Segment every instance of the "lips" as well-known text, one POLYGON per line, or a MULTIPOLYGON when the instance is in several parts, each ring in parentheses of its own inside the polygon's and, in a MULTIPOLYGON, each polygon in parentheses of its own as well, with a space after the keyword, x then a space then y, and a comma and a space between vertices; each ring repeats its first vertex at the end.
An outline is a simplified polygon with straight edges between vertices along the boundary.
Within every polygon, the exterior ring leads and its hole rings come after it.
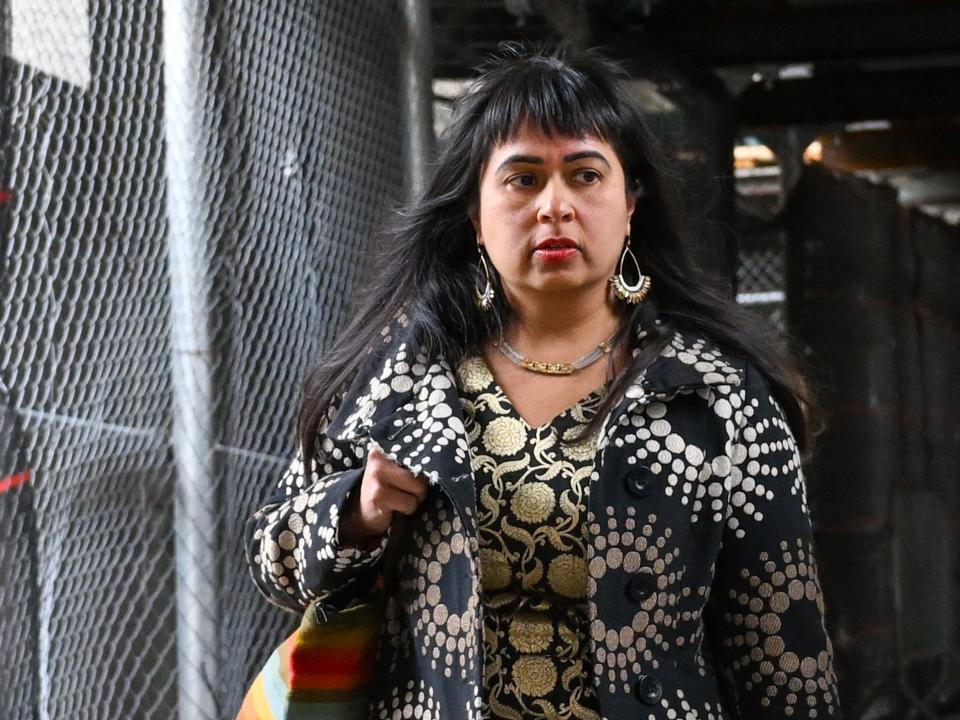
POLYGON ((577 244, 573 239, 566 237, 549 237, 538 242, 535 249, 538 251, 543 250, 577 249, 577 244))
POLYGON ((570 238, 564 237, 549 237, 538 242, 535 248, 534 255, 538 260, 544 263, 553 264, 564 263, 571 260, 579 254, 579 249, 576 242, 570 238))

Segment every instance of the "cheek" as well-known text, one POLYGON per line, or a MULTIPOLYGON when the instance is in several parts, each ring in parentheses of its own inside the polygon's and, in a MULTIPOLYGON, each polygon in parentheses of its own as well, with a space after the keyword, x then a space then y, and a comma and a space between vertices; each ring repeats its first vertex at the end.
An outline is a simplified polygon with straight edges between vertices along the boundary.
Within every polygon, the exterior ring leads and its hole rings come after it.
POLYGON ((597 253, 597 263, 602 267, 605 272, 615 270, 618 263, 623 246, 623 239, 609 236, 607 240, 603 242, 597 253))
POLYGON ((531 211, 528 202, 505 196, 494 196, 486 198, 486 202, 481 202, 480 220, 481 228, 485 238, 492 240, 499 239, 509 240, 525 233, 529 225, 536 223, 536 213, 531 211))
POLYGON ((622 245, 624 240, 630 231, 630 216, 625 202, 621 200, 618 202, 612 202, 609 206, 610 209, 606 215, 606 229, 610 237, 616 238, 618 245, 622 245))
POLYGON ((595 248, 592 254, 592 262, 606 271, 614 268, 619 261, 627 233, 627 215, 624 207, 611 204, 598 204, 590 213, 581 217, 595 248))
POLYGON ((616 237, 621 241, 626 234, 628 222, 628 218, 625 205, 613 202, 609 201, 584 204, 580 212, 581 222, 590 227, 593 232, 600 234, 605 238, 616 237))

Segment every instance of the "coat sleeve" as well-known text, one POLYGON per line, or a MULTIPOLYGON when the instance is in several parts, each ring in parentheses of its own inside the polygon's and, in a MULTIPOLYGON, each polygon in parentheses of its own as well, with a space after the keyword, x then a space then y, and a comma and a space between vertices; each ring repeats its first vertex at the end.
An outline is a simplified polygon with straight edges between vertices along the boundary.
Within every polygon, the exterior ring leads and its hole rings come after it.
POLYGON ((748 365, 740 392, 741 406, 734 414, 736 438, 730 450, 730 489, 726 506, 722 546, 717 559, 706 628, 722 682, 737 718, 840 718, 832 645, 824 625, 824 603, 813 552, 811 526, 800 459, 792 432, 762 373, 748 365))
POLYGON ((305 472, 302 454, 299 450, 279 480, 273 494, 246 522, 244 541, 246 556, 252 577, 258 589, 273 603, 290 610, 300 611, 316 599, 335 609, 342 608, 371 592, 376 575, 374 571, 388 542, 389 532, 371 547, 355 548, 342 546, 339 539, 339 519, 351 492, 359 487, 362 477, 366 450, 352 445, 335 443, 321 434, 312 473, 305 472))

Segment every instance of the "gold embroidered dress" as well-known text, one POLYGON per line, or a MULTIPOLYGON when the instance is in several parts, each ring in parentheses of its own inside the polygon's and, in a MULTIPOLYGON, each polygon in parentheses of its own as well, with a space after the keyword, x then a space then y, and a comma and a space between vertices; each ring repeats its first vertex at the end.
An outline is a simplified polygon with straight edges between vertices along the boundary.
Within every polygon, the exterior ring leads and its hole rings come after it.
POLYGON ((586 613, 587 573, 584 530, 589 486, 596 450, 594 438, 575 444, 560 441, 575 437, 594 416, 606 393, 604 385, 542 426, 533 429, 519 416, 482 359, 473 356, 462 363, 457 372, 458 385, 470 447, 471 465, 476 480, 482 599, 484 615, 484 717, 519 719, 535 718, 600 720, 591 680, 586 613))

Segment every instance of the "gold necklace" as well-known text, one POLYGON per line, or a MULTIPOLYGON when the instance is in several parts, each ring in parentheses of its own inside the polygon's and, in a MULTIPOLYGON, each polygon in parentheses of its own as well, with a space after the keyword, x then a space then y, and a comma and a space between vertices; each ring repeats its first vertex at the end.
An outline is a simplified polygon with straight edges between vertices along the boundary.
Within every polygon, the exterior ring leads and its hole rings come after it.
POLYGON ((574 362, 546 362, 532 359, 522 355, 501 337, 495 345, 510 361, 526 370, 540 374, 555 375, 571 375, 590 365, 605 355, 610 353, 612 349, 612 342, 617 333, 598 344, 596 348, 574 362))

